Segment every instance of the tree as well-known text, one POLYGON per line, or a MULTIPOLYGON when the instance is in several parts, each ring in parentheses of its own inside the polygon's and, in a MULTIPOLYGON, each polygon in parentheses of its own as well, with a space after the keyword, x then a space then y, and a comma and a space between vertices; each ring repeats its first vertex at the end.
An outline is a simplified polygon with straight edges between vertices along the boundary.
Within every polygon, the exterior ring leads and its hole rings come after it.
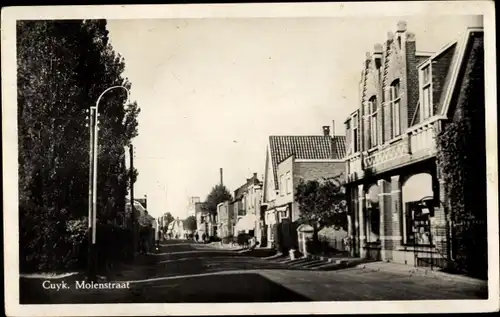
POLYGON ((195 216, 190 216, 186 218, 185 223, 185 229, 191 231, 191 232, 195 232, 197 229, 197 224, 195 216))
MULTIPOLYGON (((89 156, 89 129, 86 125, 87 110, 104 90, 113 85, 131 86, 127 79, 122 76, 125 66, 123 58, 115 52, 109 43, 105 20, 66 20, 46 21, 18 21, 17 28, 19 182, 19 196, 21 268, 46 269, 64 266, 69 254, 68 248, 74 248, 76 241, 68 231, 68 222, 75 220, 85 223, 88 207, 89 156)), ((123 106, 127 97, 122 89, 108 92, 101 100, 99 121, 98 218, 100 222, 111 222, 118 212, 125 209, 125 198, 129 184, 129 173, 125 166, 125 148, 137 134, 137 116, 140 111, 136 103, 123 106)), ((75 225, 71 228, 81 228, 86 226, 75 225)))
POLYGON ((164 214, 164 220, 165 218, 164 225, 164 230, 166 231, 168 227, 169 224, 175 220, 175 218, 170 214, 172 213, 168 212, 164 214))
POLYGON ((298 204, 300 212, 299 222, 310 224, 315 230, 315 239, 317 236, 317 232, 326 226, 332 226, 339 230, 341 228, 347 231, 347 207, 345 190, 342 183, 340 175, 332 178, 316 180, 311 180, 307 181, 301 180, 296 188, 295 199, 298 204))
POLYGON ((227 201, 232 199, 232 196, 230 192, 224 185, 220 184, 214 186, 209 194, 206 199, 205 204, 206 209, 210 212, 211 215, 215 215, 217 211, 217 206, 219 203, 227 201))

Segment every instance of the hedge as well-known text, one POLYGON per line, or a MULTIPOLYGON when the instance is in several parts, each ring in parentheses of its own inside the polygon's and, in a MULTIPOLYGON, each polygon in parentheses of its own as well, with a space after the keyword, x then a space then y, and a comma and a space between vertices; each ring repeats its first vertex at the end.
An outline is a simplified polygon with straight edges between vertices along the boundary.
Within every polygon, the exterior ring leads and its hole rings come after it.
MULTIPOLYGON (((58 212, 43 210, 37 206, 20 210, 20 237, 19 246, 20 272, 26 273, 35 272, 62 271, 83 269, 87 267, 87 240, 88 224, 87 217, 76 220, 63 220, 65 212, 58 212)), ((98 224, 96 228, 97 238, 97 259, 99 267, 104 268, 108 262, 125 261, 132 259, 132 231, 108 224, 98 224)))

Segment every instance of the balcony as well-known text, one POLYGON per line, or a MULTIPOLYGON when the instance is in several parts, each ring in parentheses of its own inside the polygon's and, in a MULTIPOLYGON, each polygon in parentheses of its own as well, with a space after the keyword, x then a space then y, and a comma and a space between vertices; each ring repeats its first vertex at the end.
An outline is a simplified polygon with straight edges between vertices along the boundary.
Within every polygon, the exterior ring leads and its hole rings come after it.
POLYGON ((349 156, 346 160, 346 168, 347 182, 352 182, 364 178, 367 173, 375 174, 423 160, 432 157, 436 155, 437 149, 435 137, 441 123, 442 118, 437 117, 410 128, 403 134, 376 148, 349 156))

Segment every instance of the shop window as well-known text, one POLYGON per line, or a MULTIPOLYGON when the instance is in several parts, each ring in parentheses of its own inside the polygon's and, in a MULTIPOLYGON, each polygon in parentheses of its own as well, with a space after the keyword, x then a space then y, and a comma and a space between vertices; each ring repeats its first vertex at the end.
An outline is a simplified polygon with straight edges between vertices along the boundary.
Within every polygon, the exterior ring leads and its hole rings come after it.
POLYGON ((431 233, 430 218, 433 216, 429 210, 420 208, 421 202, 409 202, 405 204, 406 213, 405 213, 406 245, 420 245, 427 246, 432 245, 432 238, 431 233))
POLYGON ((374 243, 374 242, 378 242, 380 234, 380 212, 379 207, 375 206, 373 207, 369 207, 367 211, 368 211, 367 227, 367 242, 374 243))

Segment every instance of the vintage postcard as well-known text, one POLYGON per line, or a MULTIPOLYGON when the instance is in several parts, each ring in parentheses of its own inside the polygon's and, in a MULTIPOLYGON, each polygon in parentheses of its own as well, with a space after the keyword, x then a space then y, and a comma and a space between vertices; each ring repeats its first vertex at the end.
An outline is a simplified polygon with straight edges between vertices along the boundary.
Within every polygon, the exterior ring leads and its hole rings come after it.
POLYGON ((374 313, 487 312, 499 310, 499 270, 496 69, 494 3, 489 1, 460 1, 452 2, 401 2, 250 4, 8 7, 2 10, 2 117, 6 312, 8 316, 199 315, 374 313))

